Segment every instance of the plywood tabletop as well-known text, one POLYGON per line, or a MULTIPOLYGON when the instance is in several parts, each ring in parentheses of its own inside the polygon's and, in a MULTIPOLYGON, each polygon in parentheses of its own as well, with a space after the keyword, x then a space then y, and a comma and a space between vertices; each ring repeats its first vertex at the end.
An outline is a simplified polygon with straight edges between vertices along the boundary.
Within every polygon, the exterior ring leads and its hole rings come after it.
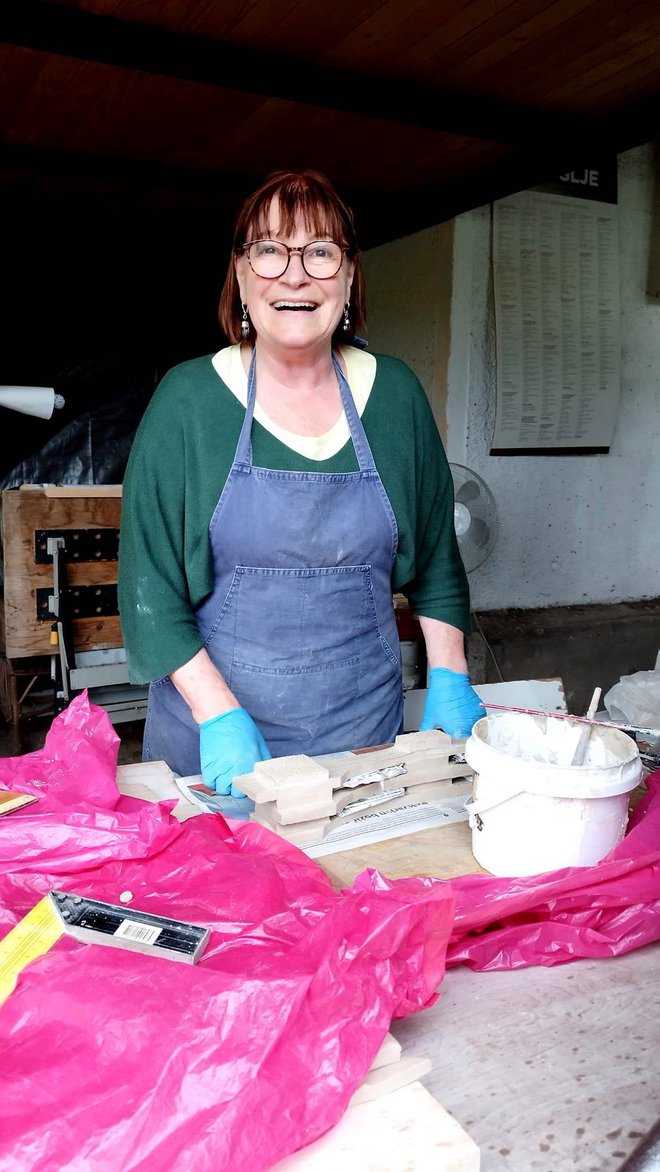
POLYGON ((357 875, 368 868, 373 868, 393 879, 415 876, 427 876, 446 879, 473 872, 483 872, 471 851, 471 830, 465 821, 420 831, 320 857, 316 861, 326 872, 336 887, 350 887, 357 875))

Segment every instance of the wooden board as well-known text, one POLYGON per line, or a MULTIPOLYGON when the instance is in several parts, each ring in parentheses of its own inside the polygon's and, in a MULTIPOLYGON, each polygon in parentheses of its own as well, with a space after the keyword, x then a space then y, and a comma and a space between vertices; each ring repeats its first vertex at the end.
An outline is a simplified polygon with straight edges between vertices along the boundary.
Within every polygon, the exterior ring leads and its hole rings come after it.
POLYGON ((154 761, 121 765, 117 766, 116 777, 119 792, 127 796, 154 802, 175 800, 176 805, 171 812, 181 823, 191 817, 202 815, 203 812, 184 797, 175 782, 173 773, 165 761, 154 761))
POLYGON ((364 1102, 370 1102, 404 1086, 410 1085, 431 1072, 432 1066, 431 1059, 422 1056, 406 1055, 396 1062, 368 1072, 360 1085, 352 1095, 349 1106, 354 1106, 364 1102))
MULTIPOLYGON (((63 486, 55 485, 46 485, 43 490, 46 497, 53 498, 69 497, 73 498, 88 497, 122 497, 122 485, 67 485, 63 486)), ((20 486, 24 489, 35 486, 20 486)))
MULTIPOLYGON (((359 873, 368 868, 376 868, 389 878, 403 878, 413 876, 429 876, 446 879, 469 873, 485 873, 474 858, 471 849, 471 831, 466 821, 446 825, 324 856, 315 861, 328 875, 337 888, 350 886, 359 873)), ((172 772, 164 762, 150 762, 117 767, 117 781, 120 792, 154 801, 174 798, 182 801, 173 812, 179 819, 200 813, 198 808, 185 801, 174 780, 172 772)))
POLYGON ((371 1071, 375 1071, 385 1066, 399 1061, 401 1057, 402 1049, 401 1045, 390 1032, 385 1037, 373 1062, 371 1067, 371 1071))
POLYGON ((427 876, 446 879, 473 872, 485 873, 475 859, 471 849, 471 831, 466 821, 446 825, 320 857, 316 861, 328 875, 336 888, 351 886, 357 875, 368 868, 375 868, 389 878, 403 878, 413 876, 427 876))
POLYGON ((372 1101, 349 1107, 336 1125, 320 1139, 275 1165, 274 1172, 373 1172, 480 1172, 480 1149, 458 1123, 418 1081, 407 1086, 372 1101))
MULTIPOLYGON (((53 572, 51 563, 36 565, 33 534, 40 529, 69 529, 120 528, 121 497, 114 494, 90 495, 85 485, 74 494, 62 497, 47 495, 47 491, 36 488, 2 491, 2 537, 4 588, 3 610, 4 642, 3 650, 8 659, 53 654, 50 638, 50 623, 37 618, 36 589, 53 587, 53 572)), ((75 650, 93 650, 123 646, 119 615, 91 617, 73 620, 75 650)), ((117 583, 117 560, 104 562, 71 564, 68 568, 70 585, 104 585, 117 583)))

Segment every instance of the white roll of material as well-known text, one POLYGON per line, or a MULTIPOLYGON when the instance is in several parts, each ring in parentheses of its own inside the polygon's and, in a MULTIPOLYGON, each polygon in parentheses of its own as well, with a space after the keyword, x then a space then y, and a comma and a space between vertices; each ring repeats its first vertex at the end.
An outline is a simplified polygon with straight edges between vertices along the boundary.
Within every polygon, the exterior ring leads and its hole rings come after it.
POLYGON ((64 406, 64 399, 59 395, 55 393, 54 388, 44 387, 10 386, 3 384, 0 388, 0 406, 8 408, 29 415, 47 420, 51 419, 54 409, 64 406))

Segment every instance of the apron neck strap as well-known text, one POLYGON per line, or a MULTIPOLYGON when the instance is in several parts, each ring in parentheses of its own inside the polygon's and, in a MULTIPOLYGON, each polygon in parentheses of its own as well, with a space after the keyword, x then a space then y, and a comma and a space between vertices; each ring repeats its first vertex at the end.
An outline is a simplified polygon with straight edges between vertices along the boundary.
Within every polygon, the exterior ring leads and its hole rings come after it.
MULTIPOLYGON (((340 365, 336 352, 333 351, 332 358, 334 368, 338 381, 342 403, 361 472, 376 472, 375 462, 347 380, 340 365)), ((256 344, 253 348, 248 374, 247 399, 245 415, 235 454, 235 462, 252 467, 253 462, 251 433, 256 401, 256 344)))

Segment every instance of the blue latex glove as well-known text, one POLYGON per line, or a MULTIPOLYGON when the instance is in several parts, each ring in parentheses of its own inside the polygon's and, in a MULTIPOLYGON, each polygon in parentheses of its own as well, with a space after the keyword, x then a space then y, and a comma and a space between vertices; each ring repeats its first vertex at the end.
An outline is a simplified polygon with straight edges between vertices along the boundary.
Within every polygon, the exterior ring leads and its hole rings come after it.
POLYGON ((421 732, 439 727, 452 738, 458 739, 469 736, 475 722, 486 715, 485 709, 476 693, 470 684, 468 675, 443 668, 430 669, 426 702, 420 727, 421 732))
POLYGON ((219 794, 245 797, 244 793, 232 785, 233 777, 251 772, 257 761, 271 759, 271 754, 260 731, 246 710, 238 707, 200 723, 200 754, 202 773, 205 784, 219 794))

